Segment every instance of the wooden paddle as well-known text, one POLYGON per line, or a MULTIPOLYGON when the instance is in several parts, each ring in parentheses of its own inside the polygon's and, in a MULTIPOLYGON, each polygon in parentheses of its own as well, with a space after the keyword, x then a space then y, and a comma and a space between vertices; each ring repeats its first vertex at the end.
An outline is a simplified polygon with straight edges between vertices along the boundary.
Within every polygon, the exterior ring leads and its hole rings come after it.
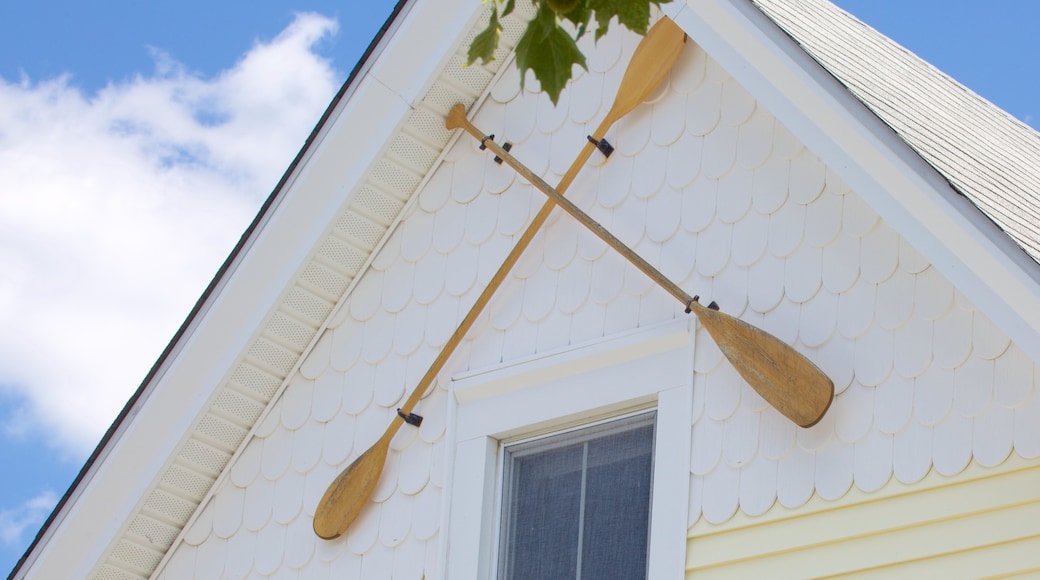
POLYGON ((802 427, 810 427, 818 422, 827 411, 833 398, 834 389, 832 381, 807 358, 779 339, 741 320, 700 304, 568 199, 483 133, 466 118, 464 106, 458 105, 451 110, 448 120, 449 125, 462 128, 547 195, 553 203, 557 204, 686 306, 688 312, 694 312, 740 375, 768 402, 784 415, 802 427))
MULTIPOLYGON (((537 214, 429 368, 380 439, 337 476, 318 503, 313 522, 314 531, 320 538, 333 539, 343 534, 360 513, 374 489, 384 467, 390 442, 453 353, 549 216, 556 204, 549 199, 537 214)), ((633 110, 646 99, 667 75, 681 53, 686 39, 684 32, 669 19, 664 18, 651 28, 635 50, 620 84, 612 107, 557 186, 556 192, 564 193, 596 148, 592 140, 601 141, 613 124, 633 110)), ((454 128, 449 121, 447 128, 454 128)))

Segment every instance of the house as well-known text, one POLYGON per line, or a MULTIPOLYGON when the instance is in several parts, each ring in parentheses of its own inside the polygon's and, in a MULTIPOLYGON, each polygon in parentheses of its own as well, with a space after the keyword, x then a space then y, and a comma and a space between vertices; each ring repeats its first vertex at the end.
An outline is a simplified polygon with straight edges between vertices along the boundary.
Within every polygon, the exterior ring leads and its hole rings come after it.
POLYGON ((451 107, 462 102, 473 122, 549 183, 557 183, 608 109, 640 37, 618 29, 585 48, 590 64, 553 106, 530 85, 523 91, 508 54, 533 10, 523 5, 504 22, 503 47, 495 63, 464 67, 465 48, 488 16, 474 0, 403 0, 205 294, 53 513, 12 576, 16 578, 477 578, 544 573, 581 562, 600 574, 645 568, 649 577, 990 576, 1040 572, 1040 135, 824 0, 678 0, 661 8, 689 37, 666 82, 607 132, 613 155, 595 154, 569 188, 568 197, 676 284, 791 345, 830 376, 837 396, 819 424, 798 428, 746 384, 702 326, 675 300, 569 216, 554 212, 413 411, 423 420, 396 431, 376 487, 342 537, 321 540, 312 529, 323 494, 339 473, 378 441, 545 199, 543 195, 463 133, 444 128, 451 107), (546 488, 576 493, 578 503, 556 504, 546 488), (541 518, 558 529, 527 532, 541 518))

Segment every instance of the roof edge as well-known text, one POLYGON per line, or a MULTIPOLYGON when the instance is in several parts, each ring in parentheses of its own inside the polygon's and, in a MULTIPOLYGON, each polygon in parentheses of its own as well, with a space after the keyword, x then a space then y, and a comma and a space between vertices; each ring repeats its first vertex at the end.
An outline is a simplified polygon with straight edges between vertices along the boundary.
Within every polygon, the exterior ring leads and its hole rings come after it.
POLYGON ((662 6, 665 12, 813 151, 966 296, 978 306, 1034 360, 1040 361, 1040 269, 1028 255, 962 194, 950 187, 949 181, 751 0, 688 0, 662 6))
POLYGON ((102 457, 112 442, 117 439, 125 422, 146 398, 150 386, 204 311, 208 309, 211 301, 236 263, 251 243, 260 226, 286 190, 294 175, 326 126, 339 104, 349 96, 373 61, 373 57, 390 29, 416 0, 398 0, 390 14, 319 119, 289 166, 205 289, 141 383, 113 421, 66 491, 60 499, 8 576, 8 580, 21 577, 23 567, 29 564, 36 549, 41 546, 61 514, 102 457))
MULTIPOLYGON (((1012 259, 1040 285, 1040 257, 1033 254, 1028 243, 1024 243, 998 221, 979 201, 977 192, 973 192, 949 173, 949 168, 944 169, 938 161, 930 158, 909 135, 904 134, 907 128, 897 125, 872 103, 861 87, 856 87, 856 77, 845 78, 816 46, 808 39, 799 37, 790 27, 790 22, 783 22, 784 14, 777 11, 777 0, 750 0, 783 34, 789 38, 814 61, 878 118, 885 127, 891 132, 948 184, 953 192, 966 198, 972 208, 961 208, 969 219, 975 219, 975 211, 979 212, 994 224, 992 228, 982 227, 983 233, 990 236, 996 245, 1006 251, 1012 259), (1024 254, 1029 259, 1019 263, 1016 258, 1018 253, 1024 254)), ((958 94, 967 95, 969 100, 984 105, 978 114, 996 117, 1033 136, 1038 136, 1037 131, 936 67, 833 3, 825 0, 801 0, 807 3, 818 3, 822 9, 840 14, 887 43, 892 48, 932 72, 938 78, 956 88, 958 94)), ((978 160, 979 165, 989 165, 983 160, 978 160)))

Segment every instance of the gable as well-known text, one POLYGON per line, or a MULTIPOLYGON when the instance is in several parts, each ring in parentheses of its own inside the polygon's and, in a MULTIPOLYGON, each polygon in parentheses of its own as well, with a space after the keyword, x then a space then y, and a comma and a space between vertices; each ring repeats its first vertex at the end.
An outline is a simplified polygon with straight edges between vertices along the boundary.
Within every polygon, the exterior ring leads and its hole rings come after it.
MULTIPOLYGON (((913 485, 932 471, 954 477, 970 464, 1001 465, 1014 450, 1026 458, 1040 457, 1034 363, 906 240, 702 49, 690 43, 665 88, 622 121, 608 137, 617 149, 609 160, 598 158, 572 185, 572 199, 676 282, 793 344, 828 372, 840 394, 820 425, 801 431, 770 408, 739 378, 701 328, 697 332, 691 370, 693 386, 688 524, 726 522, 737 513, 759 516, 775 505, 798 509, 815 497, 834 501, 855 490, 873 493, 892 480, 913 485)), ((439 576, 445 568, 445 536, 451 524, 445 497, 467 474, 452 474, 455 377, 532 361, 574 347, 687 317, 678 304, 567 216, 556 216, 540 235, 417 410, 425 417, 420 428, 404 428, 392 442, 387 467, 369 505, 342 539, 316 540, 309 524, 325 484, 380 436, 403 398, 417 382, 544 198, 509 169, 496 164, 470 140, 458 140, 418 195, 300 368, 174 551, 163 573, 171 578, 189 575, 197 566, 221 567, 231 575, 329 571, 333 574, 439 576)), ((635 41, 631 36, 616 34, 602 40, 590 68, 563 96, 559 109, 545 108, 544 97, 520 90, 515 76, 504 74, 474 115, 476 125, 514 144, 513 153, 554 182, 565 171, 569 153, 603 112, 635 41)))
MULTIPOLYGON (((86 547, 95 555, 123 558, 102 569, 181 577, 196 569, 267 573, 323 570, 366 575, 395 570, 403 576, 444 569, 445 495, 451 487, 453 376, 512 363, 687 316, 667 296, 564 215, 551 219, 421 405, 424 426, 400 432, 372 504, 344 539, 317 541, 309 527, 317 501, 330 480, 378 437, 543 199, 507 168, 496 166, 471 140, 450 141, 439 120, 457 100, 478 103, 471 113, 479 127, 515 144, 515 155, 554 182, 606 108, 637 38, 616 34, 587 49, 591 66, 552 109, 541 96, 521 91, 512 67, 505 67, 482 96, 496 69, 462 69, 457 48, 475 28, 472 3, 458 2, 436 21, 454 31, 436 42, 453 46, 418 59, 376 60, 338 112, 327 121, 248 241, 250 253, 222 284, 253 287, 244 303, 230 290, 209 306, 229 318, 196 320, 214 361, 163 378, 180 417, 162 433, 189 432, 196 443, 171 440, 145 469, 125 458, 125 473, 146 472, 126 495, 143 498, 126 520, 109 524, 113 545, 86 547), (198 459, 206 478, 188 494, 167 488, 190 480, 166 477, 198 459), (134 517, 141 513, 175 529, 162 540, 134 517), (244 409, 249 418, 228 420, 228 409, 244 409), (245 395, 252 406, 234 405, 227 395, 245 395), (377 135, 378 151, 357 134, 377 135), (445 74, 430 82, 420 70, 445 74)), ((692 42, 668 83, 608 135, 618 150, 608 162, 598 156, 571 187, 575 201, 679 284, 793 344, 833 376, 840 394, 826 420, 811 431, 795 431, 743 383, 701 330, 696 338, 689 519, 726 522, 738 509, 752 515, 776 504, 800 506, 809 496, 840 497, 854 486, 869 491, 889 480, 915 481, 930 469, 957 475, 970 460, 997 465, 1014 449, 1025 458, 1037 457, 1034 344, 1025 340, 1035 323, 1009 324, 1006 294, 996 306, 981 301, 999 280, 969 281, 930 232, 924 237, 876 191, 881 178, 833 153, 823 139, 713 44, 710 57, 692 42)), ((420 10, 406 26, 425 25, 420 10)), ((1015 279, 1030 300, 1037 294, 1015 279)), ((687 17, 687 31, 703 31, 687 17)))

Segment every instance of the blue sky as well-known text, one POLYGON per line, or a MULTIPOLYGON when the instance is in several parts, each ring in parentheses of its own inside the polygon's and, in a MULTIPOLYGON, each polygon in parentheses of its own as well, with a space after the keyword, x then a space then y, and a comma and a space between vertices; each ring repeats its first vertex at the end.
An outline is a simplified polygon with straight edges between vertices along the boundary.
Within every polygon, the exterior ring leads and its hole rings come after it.
POLYGON ((173 0, 83 2, 60 0, 44 2, 0 2, 0 176, 0 331, 0 462, 8 467, 0 481, 0 571, 10 571, 128 396, 133 392, 292 159, 340 85, 391 12, 396 0, 220 2, 173 0))
POLYGON ((972 0, 831 0, 836 4, 899 43, 979 94, 1035 128, 1040 126, 1040 35, 1036 34, 1036 26, 1040 21, 1040 3, 1032 0, 990 0, 983 2, 972 0))
MULTIPOLYGON (((63 0, 48 2, 0 2, 0 176, 0 350, 0 461, 8 468, 0 483, 0 571, 12 567, 127 397, 132 393, 291 160, 335 92, 392 9, 394 0, 225 2, 112 0, 90 3, 63 0)), ((977 0, 837 0, 839 4, 1019 118, 1036 126, 1040 112, 1039 38, 1033 33, 1040 16, 1040 2, 992 0, 983 7, 977 0)))

